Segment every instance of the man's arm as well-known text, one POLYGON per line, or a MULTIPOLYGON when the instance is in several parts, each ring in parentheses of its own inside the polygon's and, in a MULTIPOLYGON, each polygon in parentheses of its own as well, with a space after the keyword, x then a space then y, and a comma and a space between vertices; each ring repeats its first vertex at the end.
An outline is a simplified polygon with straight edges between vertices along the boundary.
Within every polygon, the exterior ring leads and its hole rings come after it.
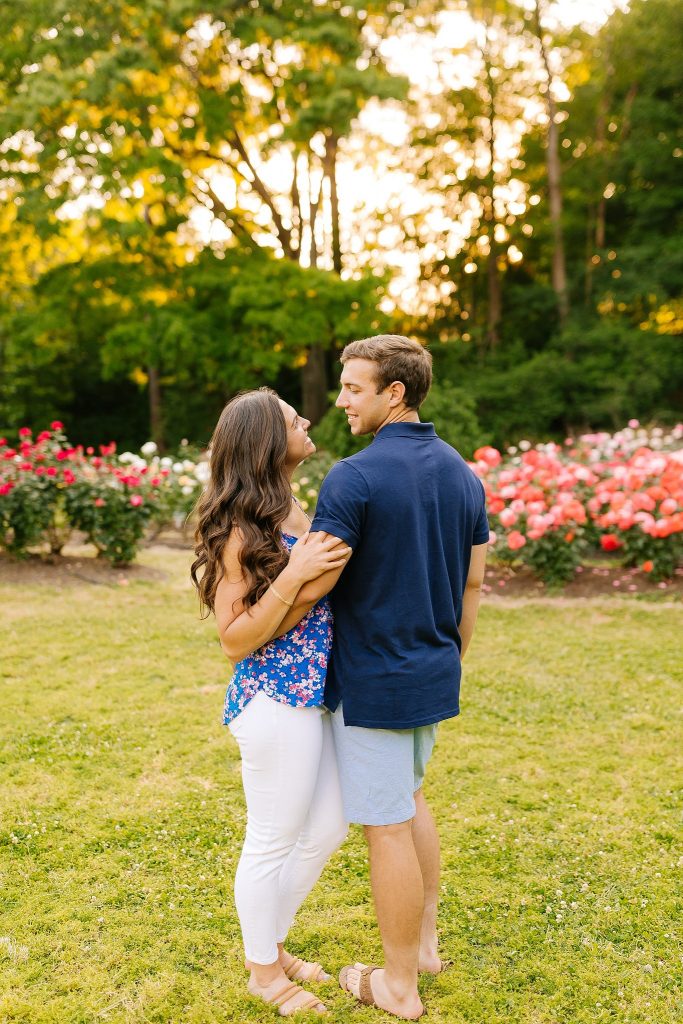
POLYGON ((463 598, 462 615, 459 625, 459 631, 461 639, 461 661, 469 646, 474 630, 478 612, 482 586, 484 579, 488 543, 473 546, 471 553, 470 565, 463 598))

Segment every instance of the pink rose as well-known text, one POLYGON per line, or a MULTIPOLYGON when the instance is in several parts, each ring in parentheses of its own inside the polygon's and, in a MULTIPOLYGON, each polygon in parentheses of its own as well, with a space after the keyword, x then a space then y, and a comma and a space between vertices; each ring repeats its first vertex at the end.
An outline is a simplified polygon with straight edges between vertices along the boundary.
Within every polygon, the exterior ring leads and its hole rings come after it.
POLYGON ((509 549, 515 551, 526 545, 526 538, 518 531, 512 531, 508 536, 507 540, 509 549))
POLYGON ((499 515, 499 519, 502 526, 506 528, 513 526, 517 521, 518 517, 512 509, 506 507, 499 515))
POLYGON ((140 507, 143 503, 143 499, 141 495, 135 494, 130 497, 130 504, 134 507, 140 507))

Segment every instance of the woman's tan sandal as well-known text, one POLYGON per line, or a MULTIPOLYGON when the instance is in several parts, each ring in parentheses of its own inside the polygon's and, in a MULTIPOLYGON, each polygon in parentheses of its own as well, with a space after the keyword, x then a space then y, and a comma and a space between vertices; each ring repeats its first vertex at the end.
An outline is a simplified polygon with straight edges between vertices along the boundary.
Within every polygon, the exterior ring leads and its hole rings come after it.
POLYGON ((281 1016, 289 1016, 301 1010, 315 1010, 320 1013, 326 1010, 318 997, 308 992, 292 982, 283 987, 279 992, 267 998, 263 994, 258 996, 267 1004, 277 1007, 281 1016), (301 996, 306 997, 301 1000, 301 996))
POLYGON ((284 973, 293 981, 318 982, 329 980, 330 976, 325 972, 321 964, 317 962, 309 962, 300 958, 295 957, 285 966, 283 966, 284 973))

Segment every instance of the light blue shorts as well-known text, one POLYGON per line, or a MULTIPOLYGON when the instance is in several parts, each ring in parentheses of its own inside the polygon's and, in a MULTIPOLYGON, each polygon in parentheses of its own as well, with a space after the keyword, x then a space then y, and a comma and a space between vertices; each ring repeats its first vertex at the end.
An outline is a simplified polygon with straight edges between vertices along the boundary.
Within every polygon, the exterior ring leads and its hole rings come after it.
POLYGON ((344 725, 341 703, 331 717, 345 816, 349 822, 367 825, 387 825, 407 821, 416 815, 414 793, 421 788, 427 764, 432 753, 436 737, 437 725, 433 724, 412 729, 396 730, 364 728, 344 725))

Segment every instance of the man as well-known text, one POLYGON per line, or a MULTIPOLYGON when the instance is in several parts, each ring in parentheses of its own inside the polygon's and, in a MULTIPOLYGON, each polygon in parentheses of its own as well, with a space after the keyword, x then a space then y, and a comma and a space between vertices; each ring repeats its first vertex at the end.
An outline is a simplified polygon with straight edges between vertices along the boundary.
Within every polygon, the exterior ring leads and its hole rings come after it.
POLYGON ((353 435, 375 434, 369 448, 334 465, 322 486, 311 531, 324 531, 346 542, 354 551, 332 593, 335 635, 324 700, 331 712, 345 809, 350 821, 364 825, 369 851, 371 884, 385 958, 383 970, 358 963, 341 971, 340 984, 357 998, 406 1019, 416 1019, 424 1012, 417 988, 418 971, 440 972, 436 927, 440 866, 438 833, 422 792, 422 780, 435 740, 437 722, 459 714, 460 661, 469 644, 476 620, 489 533, 482 485, 455 450, 437 437, 432 423, 420 423, 418 411, 431 385, 431 357, 421 345, 401 336, 383 335, 349 344, 342 354, 341 390, 335 405, 345 411, 353 435))

